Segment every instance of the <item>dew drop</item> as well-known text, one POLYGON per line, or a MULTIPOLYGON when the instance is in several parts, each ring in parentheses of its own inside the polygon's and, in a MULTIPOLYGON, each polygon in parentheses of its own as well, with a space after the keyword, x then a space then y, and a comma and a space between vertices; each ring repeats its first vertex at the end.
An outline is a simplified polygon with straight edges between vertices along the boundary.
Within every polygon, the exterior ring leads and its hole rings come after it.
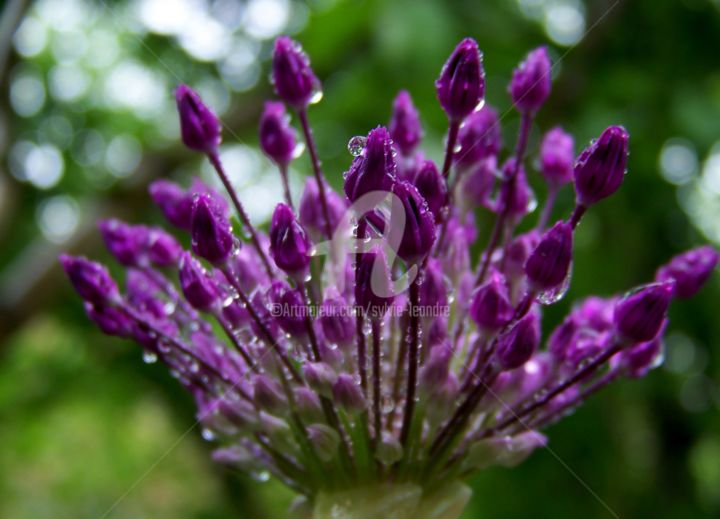
POLYGON ((207 428, 203 428, 201 432, 201 435, 204 440, 208 441, 212 441, 216 439, 216 435, 215 434, 211 429, 207 428))
POLYGON ((304 152, 306 148, 305 143, 301 141, 299 141, 293 150, 292 154, 292 158, 295 159, 299 158, 304 152))
POLYGON ((568 268, 568 272, 565 278, 557 287, 541 292, 537 296, 537 300, 544 305, 551 305, 560 301, 566 294, 569 288, 572 275, 572 262, 568 268))
POLYGON ((348 150, 352 156, 357 157, 361 155, 365 147, 367 138, 363 136, 355 136, 350 139, 348 143, 348 150))
POLYGON ((258 482, 267 482, 270 478, 270 473, 267 471, 259 471, 257 472, 252 472, 251 475, 252 479, 258 482))
POLYGON ((157 362, 158 358, 156 354, 151 352, 144 352, 143 355, 143 362, 150 364, 157 362))

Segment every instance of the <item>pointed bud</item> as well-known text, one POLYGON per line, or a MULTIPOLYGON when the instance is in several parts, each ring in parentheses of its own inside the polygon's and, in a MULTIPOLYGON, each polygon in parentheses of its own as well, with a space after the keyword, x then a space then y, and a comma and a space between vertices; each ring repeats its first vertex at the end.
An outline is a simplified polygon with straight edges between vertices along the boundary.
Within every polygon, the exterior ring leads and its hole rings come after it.
POLYGON ((619 126, 610 126, 580 154, 574 167, 575 186, 578 204, 588 206, 610 196, 618 190, 623 180, 627 168, 629 136, 626 130, 619 126))
POLYGON ((470 38, 466 38, 457 46, 444 65, 439 77, 435 82, 438 98, 442 107, 450 119, 454 121, 460 121, 474 111, 483 98, 485 86, 484 71, 482 65, 482 56, 475 41, 470 38))
POLYGON ((403 449, 402 444, 397 440, 393 434, 387 432, 383 432, 381 441, 378 444, 374 457, 384 465, 389 466, 394 464, 402 459, 403 455, 403 449))
POLYGON ((63 254, 59 259, 62 266, 78 294, 85 300, 98 306, 111 305, 117 302, 120 296, 118 288, 116 284, 109 274, 105 266, 82 257, 75 257, 63 254))
POLYGON ((307 306, 304 297, 299 291, 294 289, 284 280, 277 280, 272 282, 267 294, 267 298, 272 308, 272 314, 281 329, 287 333, 297 336, 303 336, 307 333, 306 322, 306 314, 307 306))
POLYGON ((669 262, 658 270, 655 280, 660 281, 675 280, 674 296, 683 299, 689 298, 699 291, 712 274, 720 258, 718 252, 710 246, 702 246, 676 256, 669 262))
POLYGON ((206 311, 219 301, 219 295, 218 288, 205 271, 198 261, 193 258, 188 252, 184 252, 180 257, 179 277, 181 289, 187 301, 195 308, 199 310, 206 311))
POLYGON ((649 341, 655 338, 660 330, 666 317, 667 311, 672 298, 674 281, 661 282, 643 286, 631 292, 616 304, 614 314, 614 321, 616 329, 622 338, 633 343, 637 343, 649 341))
POLYGON ((320 84, 311 67, 309 59, 299 44, 285 35, 276 39, 272 59, 272 82, 276 93, 281 99, 296 109, 303 109, 310 103, 313 97, 320 89, 320 84))
POLYGON ((340 438, 337 432, 327 425, 316 423, 307 427, 307 431, 308 437, 315 451, 320 459, 325 462, 330 462, 336 456, 340 442, 340 438))
POLYGON ((269 101, 265 103, 259 126, 259 133, 260 145, 263 151, 271 160, 280 165, 286 165, 293 159, 293 155, 296 147, 295 137, 295 133, 289 123, 289 118, 282 103, 269 101))
POLYGON ((528 258, 539 242, 540 238, 540 233, 534 229, 526 233, 516 236, 507 248, 504 273, 511 279, 524 275, 524 266, 528 258))
POLYGON ((384 252, 378 247, 369 252, 361 254, 358 259, 358 265, 355 286, 355 300, 361 311, 366 313, 371 319, 380 319, 385 313, 394 297, 393 287, 390 276, 390 272, 384 252))
POLYGON ((514 70, 511 82, 508 89, 514 104, 520 112, 534 113, 538 111, 549 96, 551 88, 551 63, 545 47, 539 47, 529 53, 523 62, 514 70))
POLYGON ((231 253, 234 241, 229 221, 221 212, 210 195, 201 194, 196 196, 193 205, 191 228, 192 249, 195 254, 214 264, 220 264, 226 261, 231 253))
POLYGON ((349 306, 344 298, 339 297, 329 298, 324 301, 321 306, 319 320, 325 338, 330 342, 339 345, 344 346, 350 343, 353 339, 355 335, 355 321, 352 314, 349 310, 349 306))
POLYGON ((640 378, 644 376, 651 370, 657 367, 662 363, 664 356, 664 342, 663 340, 664 330, 667 324, 667 318, 663 324, 661 330, 653 340, 634 345, 626 349, 622 354, 622 368, 628 377, 635 378, 640 378))
POLYGON ((165 180, 157 180, 150 184, 149 190, 151 197, 156 205, 160 208, 168 221, 173 225, 181 229, 186 230, 190 229, 192 213, 192 199, 181 186, 173 182, 165 180))
POLYGON ((291 430, 286 420, 276 417, 261 410, 259 420, 260 426, 268 437, 275 448, 284 451, 293 452, 297 447, 291 430))
POLYGON ((324 419, 324 416, 320 401, 318 394, 309 388, 304 386, 295 388, 294 393, 294 398, 297 408, 297 412, 303 421, 310 422, 318 422, 324 419))
POLYGON ((146 245, 149 260, 157 267, 173 267, 177 265, 182 250, 181 246, 175 238, 161 229, 155 228, 151 228, 148 232, 146 245))
POLYGON ((445 276, 443 272, 441 264, 439 260, 435 258, 429 258, 426 264, 419 292, 419 299, 420 305, 428 310, 433 308, 437 310, 448 305, 448 299, 447 295, 448 289, 445 276))
POLYGON ((396 177, 397 167, 390 137, 386 128, 379 126, 368 134, 363 152, 353 160, 349 170, 345 176, 344 191, 348 199, 352 202, 372 191, 389 191, 396 177))
POLYGON ((540 152, 540 171, 548 184, 558 187, 566 184, 572 181, 573 177, 573 167, 575 158, 574 151, 574 141, 573 137, 558 126, 547 132, 542 140, 540 152))
POLYGON ((350 375, 346 374, 340 374, 333 386, 333 397, 336 403, 347 411, 351 412, 362 411, 366 409, 366 401, 359 387, 350 375))
POLYGON ((459 150, 455 152, 454 162, 464 168, 469 168, 490 157, 496 156, 500 151, 502 145, 501 128, 496 110, 486 105, 481 109, 474 112, 467 117, 460 128, 458 135, 459 150))
POLYGON ((420 124, 418 111, 413 104, 410 95, 407 91, 403 90, 398 93, 394 101, 392 116, 389 126, 389 131, 393 141, 400 151, 405 156, 410 156, 423 138, 423 131, 420 124))
MULTIPOLYGON (((307 177, 304 190, 301 197, 298 210, 300 223, 314 236, 324 239, 325 227, 325 220, 322 208, 317 181, 314 177, 307 177)), ((325 182, 325 196, 327 205, 331 231, 335 230, 341 221, 347 209, 347 205, 345 199, 329 186, 325 182)))
POLYGON ((128 337, 131 335, 133 328, 133 322, 122 312, 110 306, 96 305, 86 301, 84 304, 87 315, 104 333, 111 336, 128 337))
POLYGON ((116 219, 111 219, 107 220, 99 220, 98 227, 107 249, 115 258, 120 263, 125 266, 135 266, 144 259, 145 245, 147 241, 147 228, 140 226, 133 226, 116 219))
POLYGON ((532 287, 539 290, 546 290, 558 287, 563 283, 569 274, 572 257, 573 234, 572 225, 563 221, 559 221, 549 230, 543 234, 538 245, 531 254, 525 264, 525 272, 532 287))
POLYGON ((296 218, 291 208, 284 204, 280 203, 276 207, 272 217, 269 234, 270 238, 270 252, 277 266, 282 270, 291 275, 301 275, 306 272, 311 259, 310 255, 311 245, 308 235, 296 218))
POLYGON ((472 297, 469 312, 470 316, 477 324, 482 329, 493 331, 499 330, 508 323, 514 314, 514 308, 510 302, 508 289, 504 277, 498 271, 493 271, 486 282, 482 286, 478 287, 472 297))
POLYGON ((548 339, 548 350, 558 362, 562 362, 566 359, 568 350, 571 346, 578 331, 579 326, 575 318, 571 314, 558 326, 552 332, 548 339))
POLYGON ((500 175, 498 171, 496 156, 490 156, 485 159, 478 162, 470 170, 463 174, 460 181, 461 185, 461 189, 457 193, 470 209, 479 206, 491 208, 490 199, 497 179, 500 175))
POLYGON ((540 324, 537 312, 531 310, 528 314, 519 321, 508 331, 498 338, 496 354, 502 370, 511 370, 517 368, 530 359, 539 345, 540 341, 540 324))
POLYGON ((337 375, 333 369, 327 364, 323 362, 317 362, 313 363, 307 363, 303 365, 303 374, 309 386, 319 394, 328 397, 332 396, 333 386, 337 379, 337 375))
POLYGON ((393 186, 392 191, 399 199, 403 205, 406 220, 401 241, 397 251, 398 256, 409 263, 417 262, 423 259, 430 251, 435 241, 436 235, 435 220, 425 200, 414 186, 406 182, 398 182, 393 186))
POLYGON ((182 139, 184 144, 189 148, 196 151, 209 152, 216 150, 220 143, 221 137, 221 127, 219 121, 213 112, 203 103, 198 94, 186 85, 180 84, 175 92, 177 107, 179 114, 182 139))
POLYGON ((442 209, 448 204, 447 184, 435 165, 432 160, 424 160, 419 166, 412 182, 420 194, 425 200, 436 221, 439 221, 442 209))
POLYGON ((259 407, 272 413, 280 414, 287 409, 287 401, 278 382, 265 375, 256 375, 253 380, 253 398, 255 402, 259 407))
MULTIPOLYGON (((517 171, 512 191, 509 181, 503 182, 499 190, 497 208, 498 212, 505 210, 510 218, 518 219, 528 214, 534 207, 534 194, 527 180, 524 166, 521 164, 517 171)), ((516 158, 510 157, 504 164, 502 168, 503 176, 507 179, 515 170, 516 158)))
POLYGON ((480 469, 495 465, 499 465, 507 467, 514 467, 523 461, 537 448, 547 446, 547 437, 533 430, 529 430, 513 436, 503 436, 481 440, 475 443, 470 447, 466 462, 469 467, 480 469))

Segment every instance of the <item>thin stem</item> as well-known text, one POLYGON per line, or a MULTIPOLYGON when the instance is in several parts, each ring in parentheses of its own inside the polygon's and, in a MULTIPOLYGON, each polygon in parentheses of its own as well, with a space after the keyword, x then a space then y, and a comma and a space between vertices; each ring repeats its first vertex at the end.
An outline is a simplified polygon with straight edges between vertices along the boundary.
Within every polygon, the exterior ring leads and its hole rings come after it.
POLYGON ((456 143, 460 125, 460 121, 450 121, 443 166, 442 173, 444 178, 447 180, 453 160, 454 150, 456 143))
POLYGON ((380 355, 381 323, 379 319, 371 319, 372 333, 372 352, 373 358, 372 362, 373 372, 373 406, 375 437, 375 445, 380 441, 382 428, 381 419, 381 368, 380 355))
POLYGON ((415 407, 415 398, 419 357, 418 353, 419 335, 419 319, 417 310, 419 305, 419 291, 418 278, 410 285, 409 294, 409 334, 408 365, 407 382, 404 415, 400 438, 402 444, 406 445, 415 407))
POLYGON ((393 430, 395 418, 395 414, 399 405, 399 401, 401 385, 401 379, 404 371, 405 363, 405 358, 407 354, 407 324, 401 316, 399 320, 401 330, 400 335, 400 339, 397 356, 395 363, 395 372, 393 380, 392 400, 393 404, 393 408, 388 418, 386 426, 389 431, 393 430))
POLYGON ((242 204, 225 171, 217 151, 208 152, 208 157, 219 176, 235 207, 242 223, 249 233, 252 245, 256 250, 271 280, 274 276, 270 263, 260 244, 257 233, 248 216, 242 204))
MULTIPOLYGON (((365 396, 367 396, 366 350, 364 334, 364 320, 363 309, 358 306, 356 316, 356 330, 357 350, 358 370, 361 383, 361 387, 365 396)), ((356 235, 358 241, 364 240, 367 228, 367 221, 363 216, 358 223, 356 235)), ((355 281, 358 282, 358 278, 361 255, 356 253, 355 281)))
POLYGON ((290 190, 288 176, 288 165, 284 163, 282 164, 278 164, 278 166, 283 186, 285 200, 287 204, 290 208, 294 210, 294 207, 290 190))
POLYGON ((577 203, 573 211, 570 221, 573 229, 575 229, 579 223, 583 216, 587 210, 587 207, 581 204, 577 203))
POLYGON ((328 239, 332 238, 332 232, 326 196, 324 179, 319 159, 317 153, 315 141, 310 127, 307 115, 307 110, 304 108, 298 110, 298 114, 309 152, 315 177, 317 183, 321 206, 325 223, 325 232, 328 239))
POLYGON ((549 184, 547 197, 543 208, 540 214, 537 225, 536 227, 538 231, 542 232, 545 228, 550 218, 556 199, 558 192, 558 187, 553 184, 549 184))
POLYGON ((251 371, 256 372, 257 370, 257 366, 247 351, 240 343, 236 336, 233 332, 229 323, 218 311, 215 316, 216 319, 235 348, 245 361, 251 371))
POLYGON ((519 171, 522 164, 533 119, 533 115, 528 112, 522 113, 521 124, 516 147, 515 158, 515 164, 510 176, 502 181, 508 184, 508 188, 505 192, 505 200, 501 201, 502 206, 496 219, 489 243, 482 260, 483 262, 476 280, 475 286, 481 285, 487 273, 490 263, 492 255, 499 243, 501 234, 505 227, 505 222, 508 216, 509 202, 512 198, 516 183, 516 179, 519 171))

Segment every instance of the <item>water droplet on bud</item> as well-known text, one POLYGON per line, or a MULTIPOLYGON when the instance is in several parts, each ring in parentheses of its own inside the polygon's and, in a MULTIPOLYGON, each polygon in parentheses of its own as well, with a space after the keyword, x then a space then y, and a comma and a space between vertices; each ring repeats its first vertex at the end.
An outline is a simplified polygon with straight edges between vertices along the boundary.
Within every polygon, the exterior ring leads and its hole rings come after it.
POLYGON ((362 136, 355 136, 350 139, 348 143, 348 150, 352 156, 356 157, 361 155, 365 147, 366 141, 366 137, 362 136))

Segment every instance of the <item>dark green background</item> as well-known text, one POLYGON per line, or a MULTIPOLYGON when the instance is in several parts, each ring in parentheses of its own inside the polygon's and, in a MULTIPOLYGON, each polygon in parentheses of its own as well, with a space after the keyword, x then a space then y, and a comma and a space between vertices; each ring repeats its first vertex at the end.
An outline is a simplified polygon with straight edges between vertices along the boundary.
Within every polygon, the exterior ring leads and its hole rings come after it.
MULTIPOLYGON (((692 141, 702 162, 720 136, 720 12, 717 1, 693 0, 587 1, 587 26, 604 17, 573 49, 551 45, 540 24, 523 17, 513 1, 354 1, 310 2, 306 27, 298 34, 324 84, 325 98, 310 113, 328 177, 337 187, 351 159, 345 148, 348 139, 386 121, 396 90, 408 87, 421 110, 431 157, 439 159, 446 120, 436 101, 433 82, 454 44, 467 34, 476 38, 485 55, 489 101, 503 113, 510 107, 505 88, 512 69, 531 47, 549 43, 555 60, 562 56, 550 99, 540 116, 529 150, 536 156, 539 132, 561 122, 583 144, 609 124, 624 124, 632 135, 629 173, 620 193, 592 210, 578 232, 572 289, 564 301, 546 313, 546 325, 558 321, 573 299, 593 293, 608 295, 649 280, 657 265, 679 250, 705 241, 678 205, 676 189, 659 175, 658 156, 665 141, 676 136, 692 141)), ((193 404, 161 366, 143 364, 136 346, 102 336, 94 330, 53 262, 57 249, 40 244, 34 217, 37 204, 47 195, 7 175, 8 151, 14 141, 39 135, 48 114, 65 113, 74 126, 134 134, 146 149, 137 173, 123 181, 91 183, 82 167, 67 160, 64 178, 50 193, 67 193, 93 208, 83 218, 116 213, 137 221, 161 221, 145 194, 145 184, 172 171, 185 160, 195 167, 200 162, 174 142, 161 142, 150 125, 128 114, 48 102, 40 113, 28 119, 16 116, 8 103, 9 79, 24 59, 10 52, 1 80, 4 139, 0 133, 4 193, 0 213, 0 359, 0 517, 100 518, 127 491, 111 517, 281 517, 292 496, 275 483, 259 483, 209 462, 210 445, 204 444, 197 429, 181 436, 194 421, 193 404), (36 278, 17 298, 10 298, 11 269, 29 260, 37 261, 36 278)), ((550 449, 538 451, 518 469, 490 469, 470 480, 476 492, 465 517, 611 517, 601 500, 620 517, 707 517, 720 515, 720 324, 717 303, 720 286, 717 277, 696 297, 671 308, 669 364, 640 381, 621 381, 550 431, 550 449)), ((156 55, 186 82, 215 72, 211 65, 195 63, 170 40, 159 35, 130 36, 120 33, 121 49, 167 76, 156 55)), ((264 60, 259 85, 235 97, 223 118, 244 142, 254 143, 261 101, 271 95, 264 60)), ((93 233, 82 233, 66 248, 107 259, 93 233)), ((519 117, 511 111, 502 120, 506 148, 512 144, 519 117)), ((52 65, 52 55, 45 53, 30 59, 43 73, 52 65)), ((558 213, 570 210, 570 192, 561 197, 558 213)), ((308 174, 307 155, 296 166, 308 174)))

